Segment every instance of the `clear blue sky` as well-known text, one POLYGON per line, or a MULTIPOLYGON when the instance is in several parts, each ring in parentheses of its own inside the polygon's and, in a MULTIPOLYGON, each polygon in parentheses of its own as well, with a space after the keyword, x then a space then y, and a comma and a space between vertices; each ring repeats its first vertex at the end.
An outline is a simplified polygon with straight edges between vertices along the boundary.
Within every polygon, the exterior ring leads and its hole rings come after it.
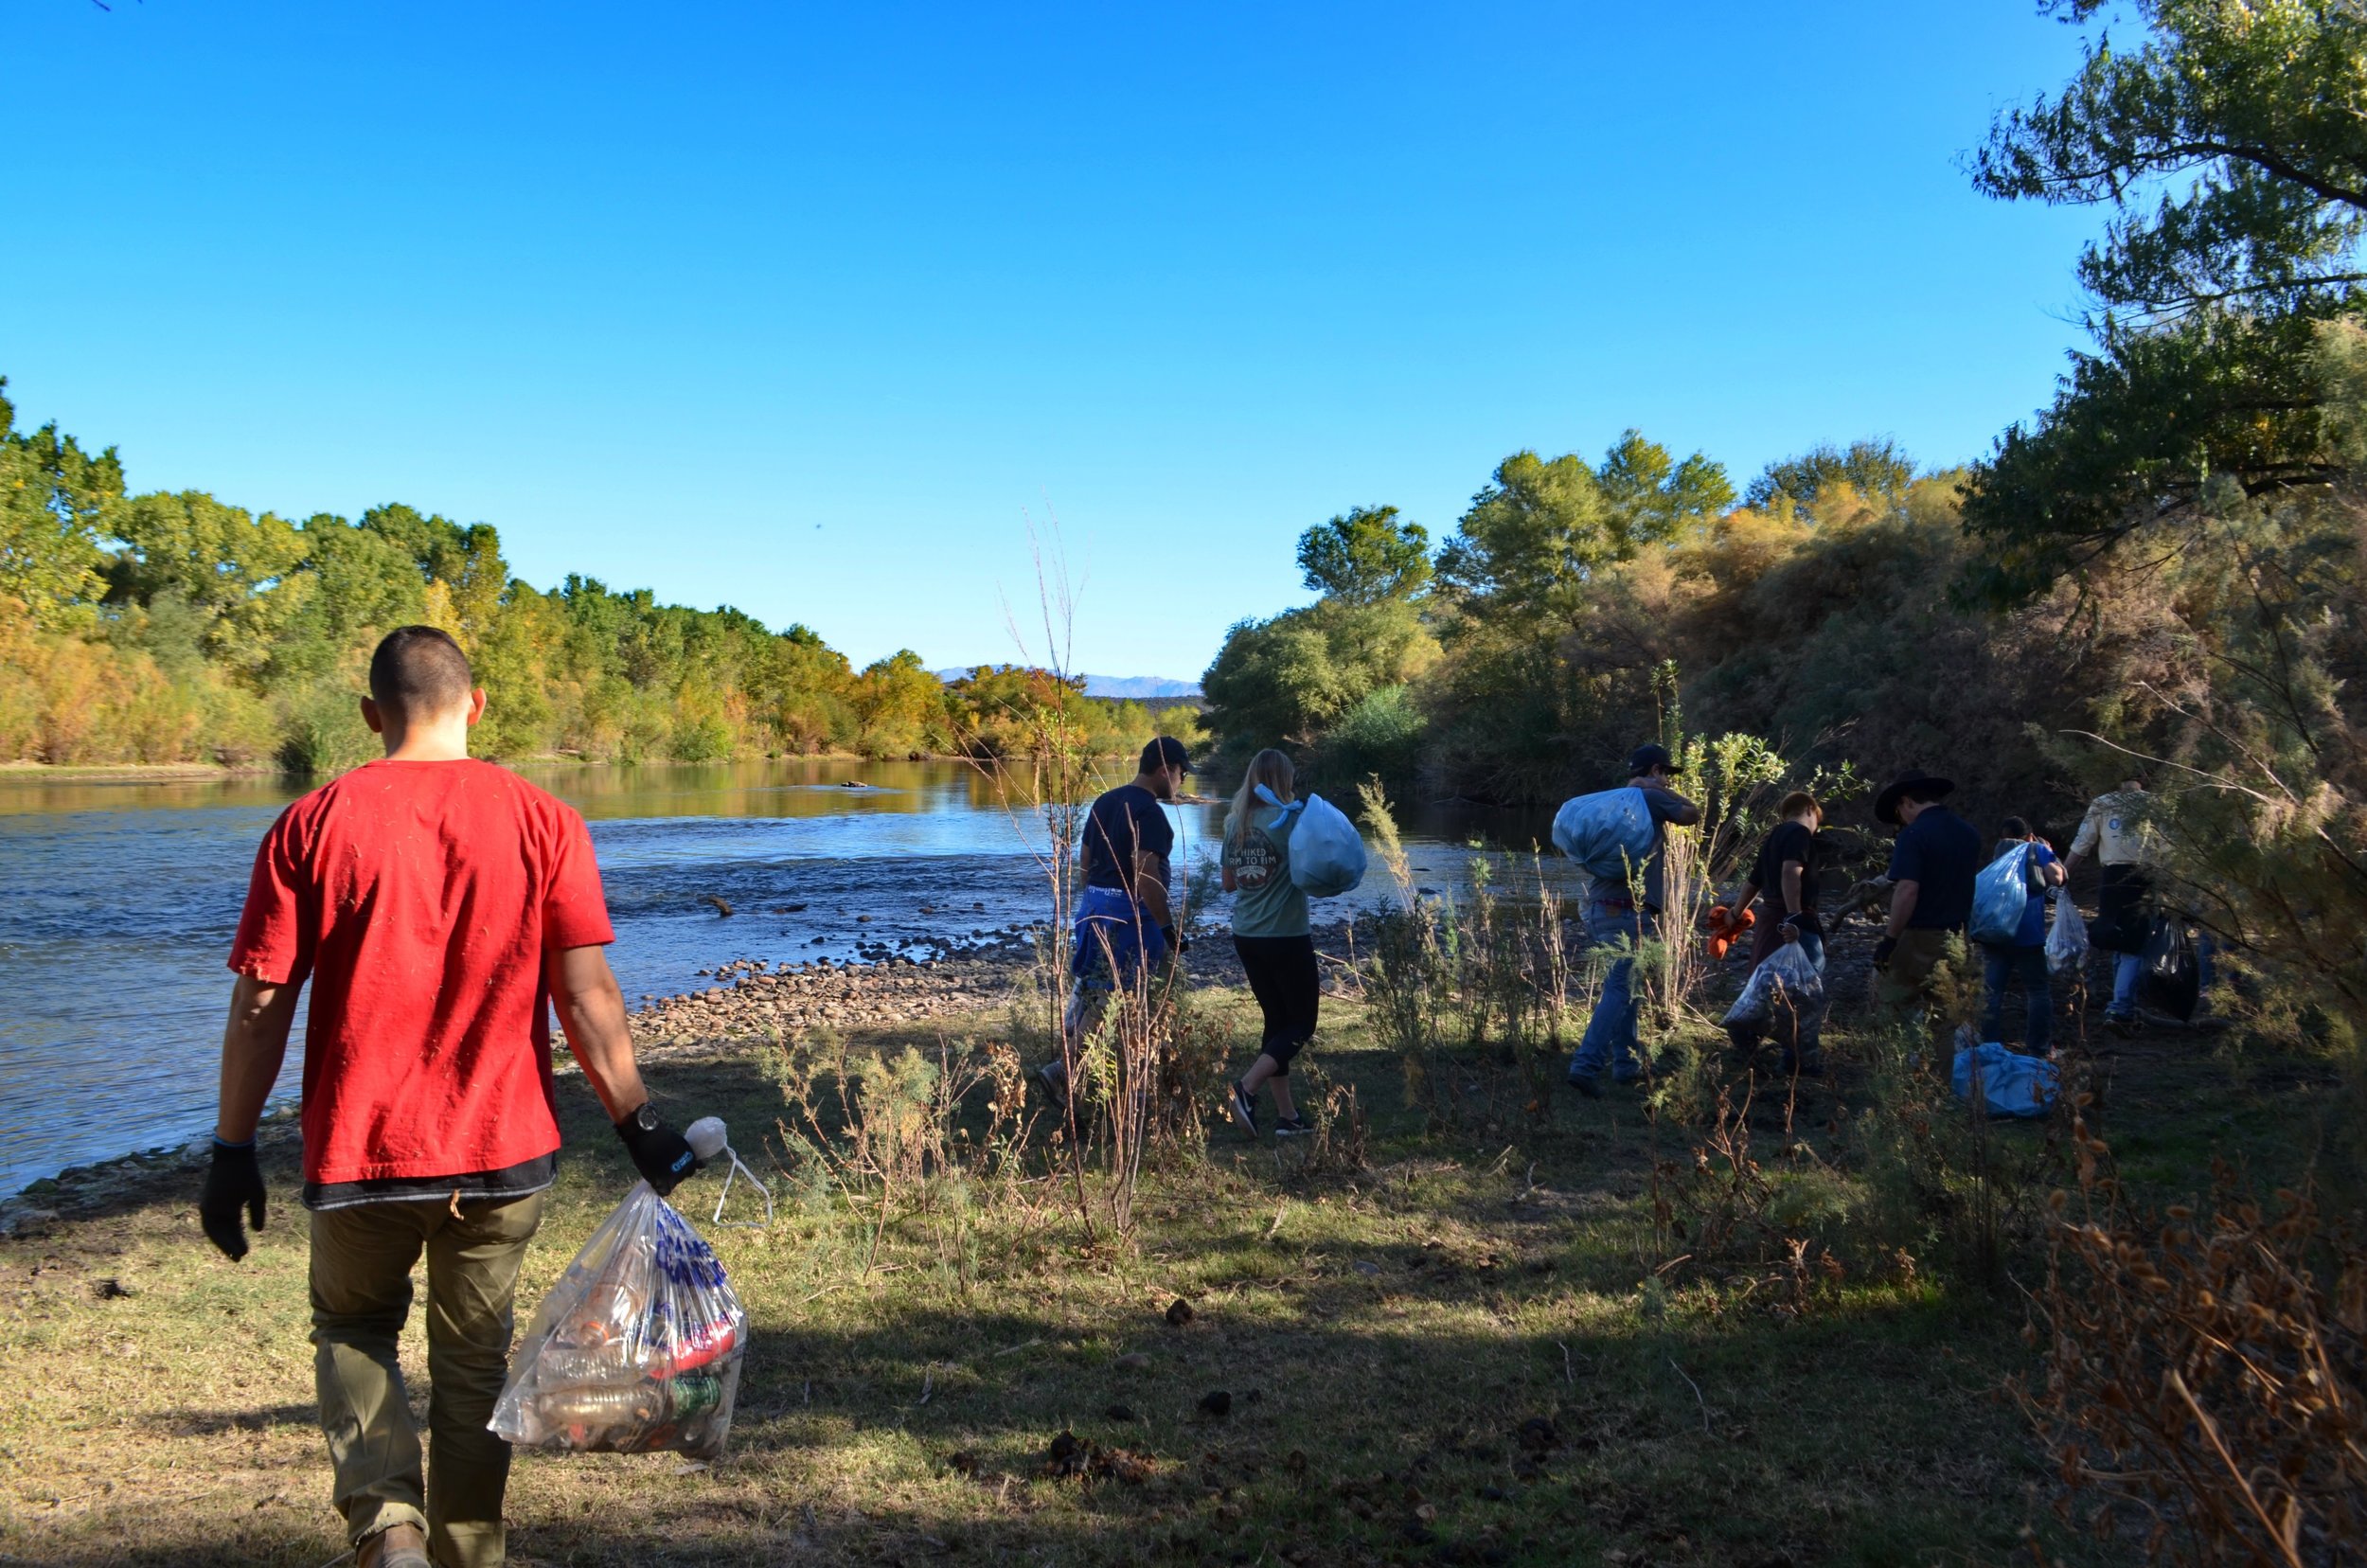
POLYGON ((1499 459, 1520 447, 1598 454, 1625 427, 1726 462, 1738 486, 1767 461, 1818 441, 1886 433, 1929 463, 1967 459, 2046 399, 2076 333, 2071 260, 2093 216, 1984 203, 1955 166, 1999 106, 2067 76, 2075 37, 2028 6, 1256 5, 258 4, 228 0, 20 0, 9 9, 0 124, 17 174, 0 270, 0 363, 23 418, 122 446, 135 488, 193 488, 296 517, 396 500, 499 526, 515 571, 546 587, 568 570, 815 629, 861 662, 910 645, 934 667, 1014 656, 1002 595, 1033 617, 1026 520, 1057 517, 1084 582, 1074 663, 1100 673, 1197 676, 1231 622, 1303 601, 1290 552, 1299 530, 1356 503, 1394 502, 1442 537, 1499 459))

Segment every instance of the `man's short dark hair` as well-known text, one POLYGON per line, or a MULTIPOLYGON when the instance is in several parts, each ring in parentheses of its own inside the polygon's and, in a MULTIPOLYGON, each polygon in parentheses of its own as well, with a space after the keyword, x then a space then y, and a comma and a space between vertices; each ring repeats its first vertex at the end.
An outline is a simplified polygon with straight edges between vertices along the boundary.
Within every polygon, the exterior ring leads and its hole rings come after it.
POLYGON ((2007 839, 2028 839, 2034 835, 2027 820, 2020 816, 2007 816, 2002 826, 2002 836, 2007 839))
POLYGON ((1822 813, 1822 807, 1812 793, 1806 791, 1793 791, 1786 795, 1779 804, 1777 814, 1780 820, 1788 820, 1810 811, 1822 813))
POLYGON ((370 662, 368 680, 371 696, 383 711, 404 718, 439 714, 467 700, 474 685, 467 656, 450 634, 434 627, 414 624, 392 631, 379 643, 370 662))
POLYGON ((1191 772, 1187 751, 1182 742, 1173 737, 1159 736, 1147 744, 1141 755, 1139 771, 1148 774, 1164 767, 1183 773, 1191 772))

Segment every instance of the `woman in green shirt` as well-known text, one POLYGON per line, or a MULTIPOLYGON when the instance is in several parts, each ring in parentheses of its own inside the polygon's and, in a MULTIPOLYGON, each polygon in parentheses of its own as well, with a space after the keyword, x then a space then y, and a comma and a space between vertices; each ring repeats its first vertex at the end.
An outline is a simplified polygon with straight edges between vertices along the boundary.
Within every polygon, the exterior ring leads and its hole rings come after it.
POLYGON ((1230 1111, 1244 1131, 1256 1133, 1255 1093, 1263 1084, 1273 1097, 1276 1136, 1298 1135, 1313 1131, 1295 1110, 1289 1083, 1289 1063, 1316 1032, 1320 987, 1306 895, 1290 875, 1290 840, 1299 816, 1292 762, 1281 751, 1266 748, 1252 759, 1228 820, 1221 859, 1221 886, 1235 897, 1232 915, 1235 946, 1264 1019, 1260 1056, 1232 1088, 1230 1111))

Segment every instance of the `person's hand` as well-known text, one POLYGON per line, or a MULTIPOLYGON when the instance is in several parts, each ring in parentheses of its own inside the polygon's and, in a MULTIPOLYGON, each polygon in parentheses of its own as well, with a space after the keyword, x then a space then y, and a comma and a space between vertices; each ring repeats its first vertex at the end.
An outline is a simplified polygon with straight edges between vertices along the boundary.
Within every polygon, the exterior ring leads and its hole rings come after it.
POLYGON ((1803 911, 1788 914, 1781 922, 1781 929, 1789 940, 1796 940, 1803 935, 1822 937, 1823 934, 1819 918, 1814 911, 1803 911))
POLYGON ((1898 945, 1898 937, 1886 935, 1878 941, 1873 951, 1872 961, 1874 967, 1878 970, 1886 969, 1898 945))
POLYGON ((1181 954, 1189 951, 1191 939, 1181 935, 1174 926, 1161 927, 1161 933, 1170 953, 1181 954))
POLYGON ((661 1198, 667 1196, 687 1176, 699 1169, 701 1163, 685 1138, 664 1123, 651 1105, 646 1104, 614 1125, 638 1173, 661 1198))
POLYGON ((266 1190, 259 1172, 254 1142, 231 1146, 217 1139, 198 1207, 202 1229, 206 1238, 232 1261, 242 1258, 250 1249, 240 1217, 242 1209, 256 1232, 265 1228, 266 1190))

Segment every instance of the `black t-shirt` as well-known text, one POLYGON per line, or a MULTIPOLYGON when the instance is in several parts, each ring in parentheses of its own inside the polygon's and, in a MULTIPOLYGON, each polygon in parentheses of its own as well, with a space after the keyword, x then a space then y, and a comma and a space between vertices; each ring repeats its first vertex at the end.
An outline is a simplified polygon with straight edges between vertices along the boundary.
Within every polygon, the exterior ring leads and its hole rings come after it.
POLYGON ((1965 927, 1971 909, 1975 879, 1986 862, 1982 835, 1968 823, 1943 806, 1933 805, 1924 810, 1896 838, 1888 872, 1893 882, 1913 880, 1918 883, 1917 904, 1908 921, 1908 929, 1947 931, 1965 927))
POLYGON ((1794 861, 1801 863, 1801 909, 1812 912, 1817 906, 1814 833, 1802 823, 1787 821, 1778 824, 1769 834, 1762 846, 1753 877, 1772 907, 1785 911, 1783 870, 1785 863, 1794 861))
POLYGON ((1133 898, 1136 850, 1152 852, 1164 866, 1174 845, 1174 830, 1151 792, 1130 783, 1101 794, 1092 806, 1082 835, 1081 852, 1086 885, 1121 889, 1133 898))

